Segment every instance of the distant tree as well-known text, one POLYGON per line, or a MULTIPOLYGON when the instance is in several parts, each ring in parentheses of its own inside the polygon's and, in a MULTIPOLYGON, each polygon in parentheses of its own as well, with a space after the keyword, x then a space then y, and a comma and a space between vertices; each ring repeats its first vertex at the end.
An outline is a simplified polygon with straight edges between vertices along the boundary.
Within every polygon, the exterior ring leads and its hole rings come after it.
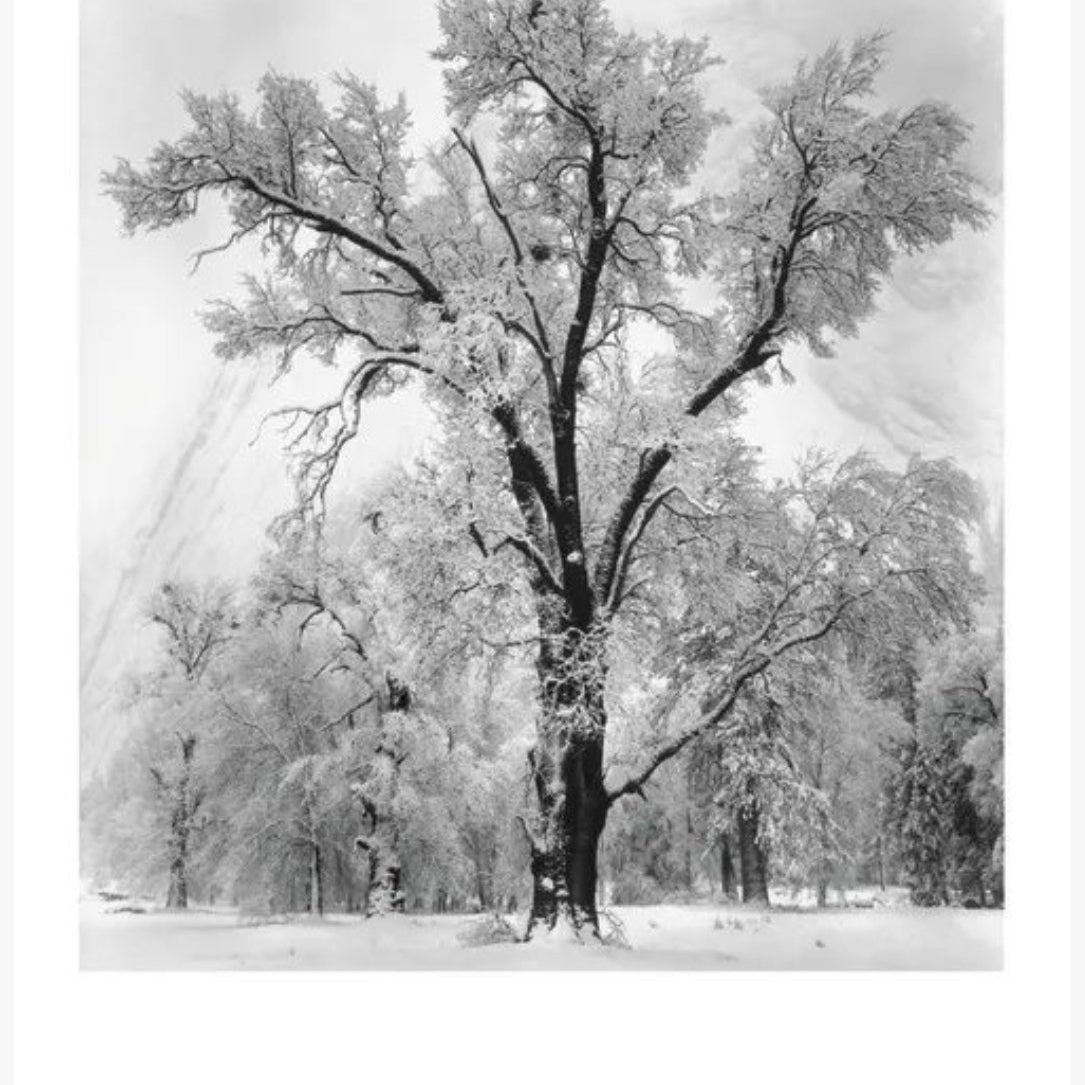
POLYGON ((201 734, 207 726, 206 677, 209 668, 224 649, 239 624, 229 588, 213 583, 198 585, 167 580, 153 595, 148 606, 149 620, 163 631, 166 665, 147 687, 154 695, 158 731, 165 737, 165 748, 156 753, 148 767, 162 808, 168 812, 169 881, 166 907, 187 909, 189 897, 189 864, 197 818, 207 792, 196 776, 196 753, 201 734))
MULTIPOLYGON (((946 242, 958 226, 982 226, 988 215, 960 158, 968 127, 950 108, 933 102, 875 113, 866 108, 885 54, 878 36, 831 49, 763 96, 765 111, 733 191, 691 196, 690 184, 719 116, 706 109, 695 83, 713 62, 704 42, 620 34, 598 0, 445 0, 439 7, 452 139, 413 173, 405 104, 381 105, 373 88, 353 76, 338 78, 339 102, 327 107, 311 82, 272 73, 260 80, 257 110, 248 114, 235 96, 184 95, 192 127, 178 140, 159 144, 142 170, 123 160, 105 179, 129 230, 166 228, 192 217, 209 194, 226 199, 232 226, 219 249, 257 238, 268 258, 265 272, 249 276, 244 298, 216 305, 207 317, 224 358, 269 354, 281 373, 303 352, 345 368, 341 396, 282 410, 297 471, 300 524, 319 522, 342 451, 362 428, 364 402, 420 378, 448 434, 444 453, 458 463, 487 462, 486 522, 473 522, 480 556, 519 557, 535 611, 539 710, 530 763, 537 809, 528 824, 534 875, 533 925, 596 929, 597 846, 611 805, 636 790, 670 755, 663 752, 616 790, 604 783, 608 644, 635 587, 630 575, 668 505, 704 478, 697 445, 711 436, 710 412, 728 392, 765 377, 796 342, 826 354, 834 336, 855 334, 898 255, 946 242), (673 338, 673 352, 656 371, 640 364, 631 333, 637 325, 658 328, 673 338), (694 279, 716 284, 715 306, 694 312, 682 290, 694 279), (495 142, 469 131, 483 117, 497 123, 495 142)), ((771 613, 745 632, 752 654, 739 655, 695 734, 721 724, 751 678, 830 620, 837 607, 829 607, 786 634, 771 613)))
MULTIPOLYGON (((643 700, 627 709, 620 699, 614 706, 620 721, 628 712, 641 720, 628 734, 620 727, 615 757, 629 775, 618 788, 637 795, 660 766, 687 749, 696 763, 716 759, 701 799, 717 806, 714 832, 738 863, 744 899, 766 901, 772 869, 815 884, 846 868, 862 842, 879 830, 858 811, 877 809, 883 770, 881 745, 893 732, 886 710, 855 689, 828 688, 825 667, 843 667, 854 642, 888 643, 919 627, 930 632, 966 626, 980 584, 969 568, 964 528, 975 498, 970 482, 948 464, 915 462, 901 475, 860 454, 838 463, 815 454, 802 463, 796 480, 771 488, 739 486, 712 508, 683 505, 675 547, 642 560, 639 574, 654 586, 639 592, 640 622, 612 644, 612 655, 635 652, 643 700), (642 638, 645 625, 652 631, 650 651, 642 638)), ((623 669, 620 683, 628 692, 633 683, 623 669)))
POLYGON ((146 703, 126 706, 134 726, 112 759, 84 784, 80 795, 81 874, 94 888, 114 888, 148 897, 160 897, 169 884, 171 861, 171 812, 147 767, 162 762, 175 753, 172 744, 163 750, 162 734, 156 732, 156 719, 148 713, 146 703))
POLYGON ((711 846, 705 842, 709 833, 707 812, 696 803, 699 797, 692 788, 688 770, 691 763, 676 760, 656 775, 650 792, 645 792, 643 801, 620 805, 612 811, 602 852, 601 870, 606 883, 607 899, 610 904, 645 904, 684 899, 699 892, 705 879, 705 857, 711 846))
POLYGON ((216 731, 207 756, 213 764, 209 804, 218 832, 213 863, 220 892, 250 907, 321 914, 330 903, 346 906, 361 879, 353 876, 347 825, 352 805, 346 779, 352 753, 334 725, 349 712, 356 692, 340 680, 317 675, 326 654, 298 641, 296 623, 262 620, 250 624, 231 655, 231 681, 219 691, 216 707, 216 731))
POLYGON ((1003 903, 1003 725, 1001 647, 998 636, 988 631, 972 631, 937 641, 920 654, 920 679, 917 686, 917 723, 911 738, 900 746, 898 768, 891 782, 889 814, 915 901, 924 904, 945 903, 953 889, 973 903, 1003 903))
POLYGON ((807 684, 805 697, 789 702, 798 718, 789 730, 791 757, 803 781, 820 796, 822 815, 815 829, 789 856, 793 871, 804 884, 814 883, 818 905, 825 905, 830 883, 842 892, 848 884, 874 876, 884 890, 886 884, 885 849, 880 811, 887 777, 891 770, 890 746, 908 730, 901 714, 883 700, 872 698, 863 690, 863 677, 839 661, 832 661, 807 684))
POLYGON ((495 905, 503 843, 497 813, 508 808, 497 787, 509 781, 509 767, 501 758, 502 730, 490 717, 501 677, 499 661, 439 640, 443 625, 431 625, 428 593, 444 591, 440 571, 413 563, 394 538, 380 539, 361 557, 330 558, 326 549, 284 550, 266 565, 259 581, 259 596, 265 608, 293 622, 299 638, 325 654, 317 673, 350 691, 350 709, 325 723, 324 730, 349 738, 350 757, 342 766, 354 804, 352 843, 365 874, 364 907, 370 913, 404 909, 409 899, 464 903, 473 897, 481 908, 495 905))
MULTIPOLYGON (((885 876, 879 861, 882 827, 880 812, 884 786, 893 764, 887 749, 906 730, 902 717, 887 704, 864 694, 862 677, 843 662, 842 635, 820 643, 819 650, 777 665, 767 679, 754 684, 734 712, 726 733, 711 732, 690 744, 684 758, 683 789, 676 788, 675 773, 660 774, 646 798, 616 818, 615 833, 627 833, 626 823, 644 826, 644 839, 627 843, 628 864, 646 872, 644 855, 662 851, 675 864, 691 834, 697 842, 689 851, 702 863, 711 852, 717 865, 712 872, 726 898, 738 894, 747 903, 768 903, 770 885, 814 888, 819 905, 825 905, 830 885, 841 890, 863 878, 885 876)), ((606 854, 610 866, 617 842, 611 834, 606 854)), ((680 880, 672 878, 668 887, 677 888, 680 880)))

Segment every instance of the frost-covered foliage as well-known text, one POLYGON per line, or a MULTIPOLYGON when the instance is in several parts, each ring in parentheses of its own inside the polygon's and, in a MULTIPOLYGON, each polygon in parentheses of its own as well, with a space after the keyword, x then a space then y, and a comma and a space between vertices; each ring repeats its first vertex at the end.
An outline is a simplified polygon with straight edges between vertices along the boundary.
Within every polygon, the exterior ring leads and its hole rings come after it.
MULTIPOLYGON (((146 719, 105 784, 87 792, 88 866, 144 890, 161 892, 169 857, 169 808, 154 806, 157 749, 169 752, 180 712, 199 715, 199 741, 192 767, 193 820, 189 844, 189 881, 196 900, 234 901, 256 911, 514 908, 529 900, 527 845, 517 819, 530 816, 531 621, 526 592, 507 583, 459 520, 475 511, 463 490, 433 529, 448 534, 438 547, 421 543, 425 472, 374 495, 375 525, 355 552, 282 547, 269 556, 231 612, 229 640, 199 684, 180 679, 137 682, 133 705, 146 719)), ((970 491, 946 465, 916 463, 896 474, 863 457, 837 464, 817 456, 789 484, 767 487, 735 468, 747 461, 735 442, 724 453, 721 483, 704 494, 714 508, 684 496, 661 535, 673 548, 665 561, 646 552, 642 564, 659 572, 614 631, 608 676, 615 732, 612 783, 646 798, 615 809, 601 859, 606 899, 617 904, 690 898, 722 878, 721 851, 726 840, 737 869, 743 820, 751 821, 770 881, 823 888, 886 877, 880 808, 895 801, 887 750, 902 749, 911 732, 886 701, 869 698, 882 671, 851 650, 856 640, 890 644, 909 629, 950 627, 965 615, 976 590, 962 534, 970 491), (702 726, 705 708, 743 665, 751 669, 724 728, 702 726), (646 758, 676 747, 646 790, 630 772, 646 758), (928 535, 943 516, 943 535, 928 535)), ((919 666, 920 725, 932 739, 953 730, 977 810, 1001 825, 1001 775, 989 768, 992 739, 978 723, 986 689, 996 709, 1002 702, 988 642, 962 635, 943 638, 919 666)), ((942 840, 946 833, 923 825, 924 805, 909 798, 910 821, 895 839, 942 840)))
MULTIPOLYGON (((917 459, 898 472, 865 457, 810 456, 792 482, 766 489, 733 425, 743 391, 777 367, 795 343, 825 354, 837 338, 856 334, 899 255, 938 245, 987 219, 977 183, 961 165, 968 125, 947 106, 930 102, 878 111, 871 104, 886 45, 878 36, 831 48, 762 95, 765 112, 735 178, 723 184, 698 172, 724 114, 705 103, 700 79, 715 62, 705 41, 619 33, 601 0, 442 0, 437 58, 444 66, 451 134, 424 157, 411 146, 408 110, 353 75, 336 76, 331 101, 309 80, 271 72, 257 84, 255 101, 186 92, 187 131, 155 148, 141 167, 123 159, 104 179, 129 231, 166 229, 196 214, 209 196, 225 201, 230 229, 213 251, 258 242, 240 296, 213 304, 205 319, 224 360, 265 359, 272 377, 312 361, 340 370, 340 391, 326 402, 285 405, 277 412, 295 473, 297 506, 276 525, 296 576, 267 571, 265 603, 313 653, 319 625, 331 671, 353 683, 364 768, 353 777, 356 851, 392 906, 410 892, 462 892, 474 869, 480 902, 514 884, 501 857, 515 854, 503 827, 518 814, 534 884, 534 919, 598 930, 595 896, 598 843, 611 808, 702 737, 741 731, 744 700, 779 667, 845 638, 889 637, 919 622, 934 632, 966 622, 975 592, 965 540, 977 509, 969 480, 951 464, 917 459), (350 526, 346 551, 365 539, 372 562, 365 578, 310 560, 330 524, 328 495, 344 449, 364 428, 369 402, 420 381, 440 430, 430 459, 350 526), (479 712, 516 716, 515 738, 464 717, 464 691, 496 666, 504 691, 479 712), (643 356, 644 328, 666 345, 655 359, 643 356), (496 789, 474 760, 502 765, 496 789), (455 809, 468 781, 472 802, 455 809), (465 741, 448 729, 468 722, 465 741)), ((346 704, 322 685, 310 714, 322 740, 295 757, 328 758, 346 704)), ((311 760, 285 774, 296 804, 327 765, 311 760)))
POLYGON ((989 631, 978 630, 945 639, 920 652, 916 729, 897 749, 898 764, 889 786, 889 821, 916 901, 927 904, 945 903, 953 892, 974 903, 1003 902, 1003 826, 1004 820, 1002 666, 1000 637, 989 631))
MULTIPOLYGON (((832 335, 854 335, 898 254, 945 242, 957 226, 979 226, 987 217, 974 180, 959 162, 968 127, 949 107, 932 102, 874 113, 868 108, 887 50, 878 36, 831 48, 762 95, 766 111, 737 182, 729 191, 694 191, 691 182, 722 114, 705 106, 698 79, 715 62, 705 42, 618 33, 600 0, 449 0, 440 5, 441 43, 453 136, 436 154, 421 160, 411 150, 409 113, 403 100, 382 104, 372 86, 350 74, 334 78, 335 100, 325 101, 313 81, 270 72, 260 80, 253 108, 234 95, 184 94, 190 127, 178 140, 160 143, 142 168, 123 160, 105 179, 129 230, 167 228, 195 214, 208 196, 225 198, 233 227, 222 247, 256 237, 268 258, 238 299, 215 304, 206 317, 224 358, 271 355, 279 372, 307 354, 344 368, 343 394, 331 404, 288 411, 303 509, 319 513, 340 451, 362 425, 361 403, 418 377, 476 438, 495 428, 542 459, 524 479, 547 506, 540 469, 561 474, 544 460, 547 413, 560 405, 613 432, 601 463, 583 442, 585 502, 606 492, 607 459, 628 484, 646 441, 685 441, 691 420, 747 372, 762 371, 794 339, 827 350, 832 335), (640 322, 673 335, 676 348, 663 370, 649 376, 629 349, 627 331, 640 322), (686 306, 683 285, 706 275, 718 282, 718 303, 704 312, 686 306), (625 398, 620 418, 612 410, 617 389, 625 398)), ((583 547, 550 522, 564 556, 583 547)))
POLYGON ((658 903, 692 898, 701 895, 715 874, 706 867, 705 820, 711 806, 690 786, 686 766, 675 762, 659 773, 645 799, 615 808, 610 821, 602 854, 602 867, 606 902, 613 905, 658 903))
POLYGON ((856 884, 885 883, 889 861, 882 823, 883 792, 893 764, 890 750, 906 729, 902 716, 884 702, 870 699, 863 691, 865 676, 824 652, 811 662, 782 668, 769 683, 747 698, 726 736, 709 735, 693 744, 682 762, 658 773, 642 801, 617 811, 603 855, 609 898, 616 903, 652 903, 703 894, 708 886, 717 885, 726 894, 736 894, 744 876, 740 840, 745 821, 752 827, 768 881, 780 887, 813 887, 823 904, 829 887, 840 890, 856 884))
POLYGON ((84 867, 88 874, 157 895, 163 891, 175 845, 174 803, 163 803, 159 791, 177 782, 166 780, 162 761, 182 737, 176 730, 182 719, 199 713, 198 743, 187 766, 187 888, 201 902, 234 902, 254 911, 390 910, 409 905, 442 908, 488 907, 523 892, 521 842, 512 832, 516 769, 503 747, 508 735, 496 715, 505 696, 501 663, 492 657, 488 699, 473 702, 463 696, 469 683, 477 691, 477 664, 467 675, 429 674, 423 690, 411 646, 425 660, 426 640, 400 639, 397 652, 389 650, 377 591, 370 588, 357 564, 307 552, 279 552, 266 562, 247 592, 245 617, 231 620, 231 639, 212 680, 175 686, 139 681, 132 696, 133 736, 104 779, 90 784, 84 795, 84 867), (163 702, 163 688, 174 690, 175 701, 163 702))
POLYGON ((766 90, 763 101, 770 115, 755 134, 753 151, 736 193, 724 198, 720 225, 726 244, 719 267, 731 298, 741 299, 739 329, 774 321, 779 339, 800 338, 817 354, 831 354, 831 336, 854 336, 899 253, 916 251, 948 240, 959 223, 979 227, 989 215, 976 192, 976 180, 958 164, 969 126, 949 107, 936 101, 875 113, 866 109, 885 61, 885 38, 876 35, 857 39, 849 48, 835 44, 813 61, 801 63, 792 81, 766 90), (780 292, 781 281, 787 291, 786 303, 780 292))
MULTIPOLYGON (((714 508, 677 506, 686 521, 675 529, 684 545, 663 553, 657 565, 643 564, 658 575, 641 593, 655 602, 652 616, 661 633, 654 711, 647 705, 653 731, 634 744, 661 747, 654 758, 664 759, 721 723, 743 696, 785 664, 811 662, 824 641, 843 649, 854 640, 890 641, 904 628, 947 631, 967 622, 982 585, 970 569, 967 531, 976 513, 975 492, 969 478, 948 462, 913 461, 903 472, 893 472, 862 453, 837 462, 818 453, 802 464, 796 480, 766 489, 748 485, 714 508)), ((634 792, 641 777, 634 775, 625 786, 634 792)))
POLYGON ((883 699, 875 660, 865 658, 861 645, 892 645, 911 635, 941 636, 968 623, 981 587, 968 565, 966 526, 977 508, 970 482, 948 464, 915 462, 898 474, 862 455, 836 462, 817 454, 803 462, 794 481, 767 489, 735 468, 744 461, 732 451, 721 474, 731 486, 710 505, 683 497, 671 548, 654 563, 643 557, 636 638, 619 635, 612 645, 616 683, 614 756, 617 763, 660 760, 686 750, 687 777, 667 774, 645 793, 635 773, 621 786, 650 800, 620 814, 604 856, 623 898, 653 900, 709 876, 727 884, 726 866, 739 863, 741 829, 753 832, 771 878, 824 888, 862 880, 883 881, 893 871, 881 817, 893 745, 907 733, 906 717, 883 699), (732 703, 724 727, 703 727, 707 708, 732 703), (624 860, 638 838, 643 843, 638 862, 624 860), (644 624, 651 628, 654 655, 645 652, 644 624), (735 673, 751 676, 736 694, 735 673), (695 878, 676 873, 696 868, 695 878))
POLYGON ((129 806, 125 828, 140 817, 155 827, 133 872, 138 882, 155 875, 162 866, 168 870, 167 906, 187 908, 198 838, 207 817, 204 805, 208 795, 205 741, 212 726, 214 693, 223 679, 222 659, 241 623, 230 589, 221 583, 195 584, 168 580, 151 596, 146 611, 147 623, 161 631, 163 648, 161 666, 143 677, 133 692, 145 717, 145 727, 135 740, 140 744, 142 771, 134 782, 129 778, 124 786, 129 806))

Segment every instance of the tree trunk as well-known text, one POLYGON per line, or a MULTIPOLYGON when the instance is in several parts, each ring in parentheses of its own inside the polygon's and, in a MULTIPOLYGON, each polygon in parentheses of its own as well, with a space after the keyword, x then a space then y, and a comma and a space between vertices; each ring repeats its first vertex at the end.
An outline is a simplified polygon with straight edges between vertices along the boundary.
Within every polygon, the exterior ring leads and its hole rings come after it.
POLYGON ((184 853, 175 856, 171 863, 169 884, 167 895, 167 909, 187 909, 188 899, 186 860, 184 853))
POLYGON ((687 806, 685 821, 685 875, 686 889, 692 894, 695 883, 693 852, 693 842, 694 830, 692 814, 687 806))
POLYGON ((721 891, 723 896, 729 900, 734 894, 735 872, 729 833, 724 833, 720 840, 720 861, 721 891))
POLYGON ((533 893, 529 935, 539 927, 552 930, 561 922, 566 922, 576 931, 585 931, 590 935, 598 935, 597 891, 599 842, 606 819, 607 799, 601 773, 602 739, 572 742, 562 755, 563 769, 554 789, 557 794, 549 798, 543 816, 544 827, 542 837, 533 841, 531 865, 533 893))
POLYGON ((769 903, 767 876, 767 856, 758 838, 760 813, 756 799, 751 799, 739 811, 737 822, 743 903, 769 903))
POLYGON ((383 887, 387 893, 390 911, 401 913, 405 911, 405 895, 402 885, 402 879, 401 868, 397 859, 393 859, 386 864, 383 882, 383 887))
POLYGON ((487 847, 485 843, 480 843, 476 836, 472 847, 476 878, 476 891, 478 898, 480 911, 487 912, 497 907, 497 903, 493 898, 492 888, 494 876, 493 872, 496 864, 496 851, 487 847))
POLYGON ((405 912, 405 898, 401 883, 401 868, 394 850, 371 839, 356 841, 356 846, 366 851, 368 858, 368 871, 364 900, 364 911, 367 917, 392 912, 405 912))
POLYGON ((534 832, 529 827, 533 897, 527 935, 554 929, 563 922, 579 935, 598 936, 597 882, 599 841, 604 827, 609 803, 602 772, 606 715, 603 698, 603 666, 601 646, 577 631, 566 630, 558 658, 544 647, 539 660, 542 695, 537 740, 529 758, 539 807, 534 832))
POLYGON ((171 812, 171 859, 167 900, 167 908, 185 910, 188 905, 188 844, 193 810, 190 792, 191 778, 191 768, 196 742, 195 736, 179 736, 182 756, 182 765, 171 812))
POLYGON ((324 908, 323 891, 323 868, 321 852, 319 845, 314 843, 310 848, 309 883, 309 898, 308 905, 310 913, 314 915, 323 915, 324 908))

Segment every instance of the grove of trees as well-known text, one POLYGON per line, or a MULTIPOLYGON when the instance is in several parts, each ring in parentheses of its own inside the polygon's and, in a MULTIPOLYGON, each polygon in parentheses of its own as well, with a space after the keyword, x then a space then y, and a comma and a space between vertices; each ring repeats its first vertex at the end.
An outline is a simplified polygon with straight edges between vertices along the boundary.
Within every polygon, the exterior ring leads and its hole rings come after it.
POLYGON ((939 102, 879 111, 870 106, 887 48, 879 35, 832 47, 763 94, 764 113, 733 186, 717 191, 698 168, 721 116, 706 108, 697 81, 715 61, 704 42, 618 33, 600 0, 443 0, 439 8, 451 135, 419 161, 411 156, 408 109, 354 76, 337 76, 331 103, 314 82, 269 72, 249 109, 236 96, 185 93, 190 128, 137 166, 122 160, 104 179, 129 231, 170 228, 221 198, 231 221, 221 245, 252 257, 242 296, 213 304, 205 318, 228 365, 254 359, 273 375, 316 362, 342 372, 340 395, 276 411, 297 485, 297 505, 276 522, 266 562, 245 585, 163 584, 148 613, 163 636, 160 671, 139 680, 131 745, 84 795, 85 859, 97 869, 167 889, 176 908, 194 896, 288 910, 529 907, 528 936, 560 926, 597 935, 600 883, 610 900, 638 900, 715 885, 764 902, 774 880, 828 890, 861 881, 906 882, 919 902, 1001 902, 1002 730, 999 617, 977 557, 982 504, 973 481, 950 461, 807 453, 788 480, 768 481, 741 431, 743 400, 786 378, 789 347, 831 354, 836 338, 856 335, 899 256, 938 245, 988 218, 977 183, 961 162, 967 123, 939 102), (343 451, 374 409, 408 382, 421 383, 437 434, 422 457, 357 501, 336 488, 343 451))

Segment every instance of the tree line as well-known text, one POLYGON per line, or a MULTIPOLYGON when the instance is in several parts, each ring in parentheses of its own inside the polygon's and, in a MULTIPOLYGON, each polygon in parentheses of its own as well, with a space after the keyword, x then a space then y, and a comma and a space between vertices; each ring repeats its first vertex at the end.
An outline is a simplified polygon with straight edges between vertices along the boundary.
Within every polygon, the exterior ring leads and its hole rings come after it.
MULTIPOLYGON (((179 581, 162 584, 146 607, 147 628, 158 633, 156 665, 131 678, 127 696, 129 739, 105 773, 84 791, 84 866, 88 873, 156 895, 170 907, 217 903, 259 912, 518 910, 531 902, 532 714, 539 711, 530 587, 517 585, 515 556, 482 552, 454 513, 427 523, 433 474, 423 468, 367 500, 381 509, 359 546, 276 547, 244 587, 179 581)), ((795 483, 766 485, 748 456, 741 488, 732 447, 723 475, 732 503, 696 509, 683 500, 662 536, 657 569, 637 594, 637 619, 614 630, 608 674, 614 731, 605 778, 618 803, 599 858, 604 900, 616 904, 704 898, 707 893, 768 904, 770 887, 812 890, 819 905, 852 885, 908 885, 919 904, 1002 903, 1002 692, 997 616, 980 580, 960 561, 965 608, 934 625, 909 591, 895 596, 894 577, 860 600, 839 557, 865 544, 854 530, 871 505, 854 505, 853 487, 884 486, 880 507, 905 508, 902 490, 930 471, 929 484, 968 486, 950 465, 916 463, 892 473, 864 455, 839 463, 812 455, 795 483), (747 638, 791 590, 795 629, 841 608, 832 633, 792 647, 749 683, 727 724, 691 734, 736 650, 736 630, 747 638)))

